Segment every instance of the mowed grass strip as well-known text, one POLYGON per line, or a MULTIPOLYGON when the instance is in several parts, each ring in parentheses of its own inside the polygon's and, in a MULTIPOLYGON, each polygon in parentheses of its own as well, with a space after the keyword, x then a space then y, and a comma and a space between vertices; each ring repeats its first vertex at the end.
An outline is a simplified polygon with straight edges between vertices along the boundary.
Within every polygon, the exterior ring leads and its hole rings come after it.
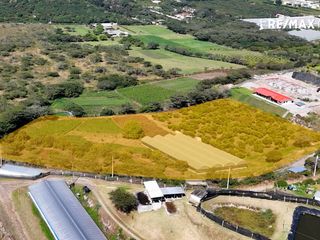
POLYGON ((141 140, 145 144, 161 151, 179 160, 187 161, 189 165, 195 169, 200 170, 200 169, 217 168, 236 167, 240 165, 244 165, 246 163, 239 158, 211 146, 193 138, 180 133, 174 135, 170 134, 163 136, 145 137, 141 140))
POLYGON ((245 103, 251 106, 255 107, 264 111, 270 113, 277 115, 281 117, 282 116, 287 112, 287 110, 281 107, 258 98, 253 95, 253 92, 248 89, 244 88, 235 88, 231 89, 231 98, 238 101, 245 103))
POLYGON ((130 56, 139 57, 143 58, 147 61, 149 61, 154 64, 158 64, 162 65, 165 70, 170 70, 168 69, 176 68, 180 69, 182 74, 190 74, 209 70, 224 69, 236 69, 243 68, 243 66, 235 64, 224 62, 205 59, 185 56, 171 52, 164 50, 166 49, 149 50, 145 50, 137 48, 129 51, 130 56))
POLYGON ((175 94, 175 91, 168 89, 163 88, 155 85, 149 84, 142 84, 144 85, 140 85, 126 88, 118 89, 117 91, 122 95, 132 100, 137 102, 142 105, 145 105, 154 102, 162 102, 168 99, 174 94, 175 94))

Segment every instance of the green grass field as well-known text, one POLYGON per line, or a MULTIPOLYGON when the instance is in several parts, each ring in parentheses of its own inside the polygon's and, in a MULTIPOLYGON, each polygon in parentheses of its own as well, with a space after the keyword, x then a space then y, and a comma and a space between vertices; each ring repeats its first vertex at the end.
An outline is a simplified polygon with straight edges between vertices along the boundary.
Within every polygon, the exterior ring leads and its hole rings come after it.
POLYGON ((137 48, 129 51, 131 56, 144 58, 146 61, 150 61, 154 64, 158 64, 162 65, 165 70, 168 70, 172 68, 177 68, 181 69, 181 73, 186 74, 190 74, 200 72, 207 70, 226 69, 236 69, 243 68, 243 66, 224 62, 204 59, 193 57, 184 56, 182 55, 167 51, 163 49, 151 50, 145 50, 137 48))
POLYGON ((119 110, 120 106, 126 103, 130 103, 130 100, 125 98, 121 96, 115 91, 111 91, 91 92, 89 91, 84 93, 77 98, 67 99, 66 98, 55 100, 52 105, 52 109, 57 112, 63 111, 68 103, 72 102, 77 104, 83 107, 87 114, 92 115, 98 114, 104 108, 110 108, 114 110, 119 110))
POLYGON ((186 35, 174 33, 174 32, 162 26, 123 26, 128 31, 134 36, 143 41, 144 43, 155 42, 159 44, 163 47, 167 45, 174 47, 183 48, 196 53, 209 54, 207 53, 243 58, 247 62, 249 66, 253 66, 258 62, 274 61, 281 62, 286 60, 277 59, 273 57, 267 56, 261 53, 247 50, 243 50, 235 49, 221 45, 205 41, 201 41, 197 40, 192 36, 187 34, 186 35))
POLYGON ((163 80, 126 88, 115 90, 117 91, 99 91, 101 92, 89 91, 85 92, 77 98, 64 98, 55 100, 51 105, 51 109, 59 116, 65 116, 69 115, 63 112, 70 103, 75 103, 83 107, 87 115, 99 115, 99 114, 103 108, 109 108, 118 111, 123 104, 130 103, 139 106, 154 102, 163 102, 167 100, 176 93, 185 93, 195 88, 195 87, 198 82, 199 81, 191 78, 183 77, 182 78, 163 80))
POLYGON ((78 35, 83 36, 87 34, 91 29, 87 26, 86 25, 74 24, 56 24, 52 26, 63 29, 64 31, 72 35, 78 35), (70 29, 71 31, 68 30, 70 29))
POLYGON ((269 103, 252 95, 252 93, 249 89, 243 88, 234 88, 232 89, 231 90, 231 98, 262 110, 266 112, 274 114, 279 116, 283 116, 287 111, 287 110, 281 107, 274 104, 269 103))
POLYGON ((179 93, 185 93, 190 91, 195 88, 199 81, 191 78, 183 77, 181 78, 166 80, 164 80, 153 83, 151 83, 152 85, 161 87, 166 89, 175 91, 179 93))
POLYGON ((175 91, 150 84, 145 84, 137 86, 120 89, 118 90, 120 94, 142 105, 145 105, 149 103, 156 102, 162 102, 168 99, 177 92, 175 92, 175 91))

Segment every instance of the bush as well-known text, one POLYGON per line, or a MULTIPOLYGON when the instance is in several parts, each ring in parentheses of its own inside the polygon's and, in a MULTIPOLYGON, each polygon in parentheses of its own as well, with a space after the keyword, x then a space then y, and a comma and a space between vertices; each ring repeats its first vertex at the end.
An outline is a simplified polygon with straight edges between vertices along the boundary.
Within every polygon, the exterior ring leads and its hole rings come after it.
POLYGON ((149 205, 150 203, 148 196, 143 192, 138 192, 137 195, 138 200, 140 204, 145 205, 149 205))
POLYGON ((124 138, 133 139, 138 139, 143 137, 144 136, 144 132, 142 127, 140 126, 138 122, 134 121, 128 121, 130 122, 126 123, 123 129, 123 136, 124 138))
POLYGON ((110 193, 110 198, 113 203, 117 209, 125 213, 129 213, 132 211, 137 209, 137 201, 136 197, 132 194, 128 192, 123 188, 117 188, 117 189, 111 192, 110 193))
POLYGON ((317 182, 312 179, 307 179, 303 181, 302 184, 307 186, 310 185, 315 185, 316 183, 317 182))
POLYGON ((124 103, 121 107, 121 111, 120 109, 119 114, 132 114, 136 113, 136 112, 133 106, 129 103, 125 104, 124 103))
POLYGON ((48 72, 47 75, 49 77, 59 77, 60 76, 58 72, 48 72))
POLYGON ((77 117, 81 117, 85 115, 86 113, 82 107, 81 106, 74 103, 71 103, 67 105, 65 109, 65 110, 70 112, 74 115, 73 116, 77 117))
POLYGON ((281 160, 282 158, 282 153, 278 150, 274 150, 270 151, 269 153, 267 153, 266 157, 266 161, 269 162, 277 162, 281 160))
POLYGON ((275 182, 274 186, 275 184, 275 187, 282 188, 287 188, 288 184, 285 180, 280 180, 276 182, 275 182))
POLYGON ((100 116, 110 116, 115 115, 115 112, 111 109, 105 108, 104 107, 100 113, 100 116))
POLYGON ((138 84, 138 80, 136 78, 129 76, 123 75, 113 74, 108 76, 100 77, 98 80, 97 88, 103 90, 113 90, 117 88, 122 88, 130 86, 133 86, 138 84))

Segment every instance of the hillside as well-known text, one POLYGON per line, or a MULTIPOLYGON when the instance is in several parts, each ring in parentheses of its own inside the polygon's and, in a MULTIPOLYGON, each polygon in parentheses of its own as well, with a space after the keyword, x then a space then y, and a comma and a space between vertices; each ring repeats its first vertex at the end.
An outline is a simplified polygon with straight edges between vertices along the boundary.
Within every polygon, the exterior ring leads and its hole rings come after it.
MULTIPOLYGON (((135 22, 130 18, 136 17, 141 21, 149 21, 158 18, 146 10, 146 7, 154 5, 150 1, 138 0, 139 1, 120 0, 116 1, 90 0, 71 0, 67 1, 59 0, 22 0, 16 1, 4 0, 0 0, 0 22, 42 22, 46 23, 50 21, 57 23, 83 23, 113 21, 117 21, 122 23, 129 22, 135 22)), ((159 5, 167 12, 170 13, 177 9, 187 5, 196 8, 203 16, 210 11, 220 15, 231 16, 235 18, 260 17, 268 17, 273 16, 279 13, 287 15, 314 14, 319 14, 319 11, 308 9, 298 9, 279 6, 275 6, 271 0, 230 0, 226 1, 222 0, 212 1, 181 1, 179 2, 172 0, 164 1, 159 5)))
POLYGON ((152 114, 145 114, 92 118, 75 118, 47 117, 36 120, 3 138, 1 142, 4 157, 10 159, 56 168, 76 170, 103 173, 110 173, 112 155, 115 160, 115 172, 120 174, 137 175, 166 178, 209 178, 226 177, 227 172, 218 168, 202 169, 198 172, 184 161, 178 161, 157 150, 152 150, 144 145, 140 139, 144 136, 166 135, 178 130, 187 135, 201 137, 203 142, 245 160, 245 167, 232 170, 233 177, 258 175, 272 171, 297 159, 319 148, 320 144, 320 134, 316 133, 269 114, 232 100, 219 100, 171 112, 152 114))

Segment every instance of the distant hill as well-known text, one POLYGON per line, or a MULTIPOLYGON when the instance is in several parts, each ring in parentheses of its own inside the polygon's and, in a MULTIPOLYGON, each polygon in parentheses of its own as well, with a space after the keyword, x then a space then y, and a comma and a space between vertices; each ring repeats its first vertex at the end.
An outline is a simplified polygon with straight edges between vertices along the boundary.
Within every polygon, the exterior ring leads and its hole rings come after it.
POLYGON ((69 1, 61 0, 17 0, 13 1, 9 0, 0 0, 0 21, 5 22, 11 21, 18 22, 47 22, 51 21, 56 22, 71 22, 84 23, 101 21, 105 21, 107 18, 107 14, 105 13, 103 8, 95 5, 89 1, 85 0, 67 0, 69 1))

